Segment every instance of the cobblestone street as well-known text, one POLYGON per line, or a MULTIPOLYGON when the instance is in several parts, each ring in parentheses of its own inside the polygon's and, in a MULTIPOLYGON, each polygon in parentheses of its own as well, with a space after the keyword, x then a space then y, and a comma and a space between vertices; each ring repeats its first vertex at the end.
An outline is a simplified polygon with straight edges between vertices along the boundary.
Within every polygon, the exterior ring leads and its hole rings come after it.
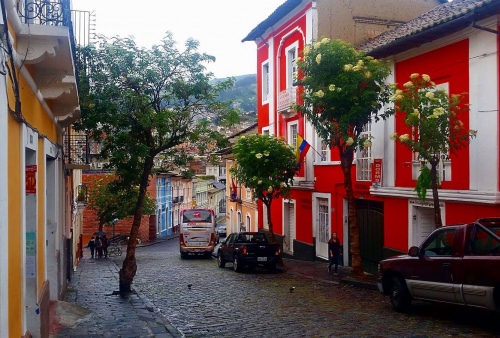
POLYGON ((322 280, 316 280, 294 274, 261 270, 233 273, 231 263, 224 269, 218 268, 215 259, 194 257, 186 259, 180 259, 177 240, 172 240, 137 250, 138 271, 133 286, 151 301, 157 311, 167 318, 172 325, 187 337, 354 337, 367 336, 390 337, 443 337, 447 336, 466 337, 487 337, 500 335, 498 319, 494 314, 447 306, 415 302, 409 315, 393 312, 388 299, 375 291, 322 280))

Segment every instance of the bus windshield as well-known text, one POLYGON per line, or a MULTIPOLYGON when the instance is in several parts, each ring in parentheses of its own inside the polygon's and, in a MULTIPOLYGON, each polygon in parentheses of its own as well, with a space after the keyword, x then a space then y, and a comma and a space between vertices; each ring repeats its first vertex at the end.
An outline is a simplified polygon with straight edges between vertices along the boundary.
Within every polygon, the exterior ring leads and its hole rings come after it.
POLYGON ((194 222, 199 223, 213 223, 213 216, 211 211, 209 210, 184 210, 182 220, 183 223, 190 223, 194 222))

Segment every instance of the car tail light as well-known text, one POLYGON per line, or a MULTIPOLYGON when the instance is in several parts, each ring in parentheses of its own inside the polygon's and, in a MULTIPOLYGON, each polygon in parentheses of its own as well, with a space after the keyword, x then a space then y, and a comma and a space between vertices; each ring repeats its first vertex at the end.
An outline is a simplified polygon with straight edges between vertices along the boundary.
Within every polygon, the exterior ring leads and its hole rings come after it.
POLYGON ((215 235, 213 232, 211 235, 209 246, 213 246, 215 242, 215 235))
POLYGON ((182 233, 179 235, 180 241, 180 245, 183 247, 187 246, 186 245, 184 240, 184 236, 182 233))
POLYGON ((247 255, 247 246, 243 246, 241 249, 241 254, 243 255, 247 255))

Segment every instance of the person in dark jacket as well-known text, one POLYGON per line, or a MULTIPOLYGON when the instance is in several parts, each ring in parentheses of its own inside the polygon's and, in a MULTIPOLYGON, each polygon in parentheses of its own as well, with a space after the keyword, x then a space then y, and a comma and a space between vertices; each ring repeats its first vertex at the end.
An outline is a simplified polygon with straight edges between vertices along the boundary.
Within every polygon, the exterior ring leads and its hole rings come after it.
POLYGON ((102 241, 100 237, 101 236, 96 236, 95 242, 96 244, 97 253, 96 255, 99 259, 103 257, 103 250, 102 241))
POLYGON ((92 236, 87 246, 90 250, 91 254, 91 259, 94 259, 95 247, 95 240, 94 236, 92 236))
POLYGON ((341 252, 341 244, 335 232, 333 232, 329 241, 328 240, 329 260, 328 271, 331 272, 331 268, 333 264, 334 267, 334 273, 337 274, 338 272, 338 268, 339 260, 341 252))

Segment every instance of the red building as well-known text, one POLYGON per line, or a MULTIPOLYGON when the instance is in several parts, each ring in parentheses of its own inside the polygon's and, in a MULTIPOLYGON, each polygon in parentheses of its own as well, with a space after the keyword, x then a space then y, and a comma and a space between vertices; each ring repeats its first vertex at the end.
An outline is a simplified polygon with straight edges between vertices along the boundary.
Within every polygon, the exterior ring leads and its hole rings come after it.
MULTIPOLYGON (((451 94, 465 92, 470 94, 471 111, 465 122, 467 128, 478 130, 478 136, 463 153, 444 159, 441 171, 444 177, 440 191, 444 224, 469 221, 479 217, 500 216, 499 138, 498 13, 500 3, 492 0, 424 1, 358 1, 347 4, 343 1, 327 0, 310 1, 288 0, 246 36, 242 41, 255 41, 257 48, 257 107, 259 132, 285 137, 294 146, 299 135, 312 145, 302 164, 290 197, 273 204, 272 214, 275 231, 282 240, 285 253, 300 259, 327 258, 327 242, 331 232, 337 232, 344 246, 344 265, 349 265, 347 204, 338 153, 326 147, 311 125, 290 108, 297 98, 297 89, 292 82, 297 71, 295 63, 305 45, 324 37, 337 38, 358 46, 377 58, 385 58, 395 62, 391 82, 406 83, 410 74, 417 72, 429 74, 437 84, 445 85, 451 94)), ((356 154, 352 175, 360 228, 360 246, 364 270, 375 273, 379 259, 398 251, 406 251, 409 245, 416 244, 434 227, 432 205, 419 200, 414 189, 420 163, 409 150, 389 140, 390 134, 402 129, 402 122, 393 118, 367 127, 365 132, 375 138, 370 149, 356 154)), ((263 228, 268 223, 260 204, 259 223, 263 228)))

